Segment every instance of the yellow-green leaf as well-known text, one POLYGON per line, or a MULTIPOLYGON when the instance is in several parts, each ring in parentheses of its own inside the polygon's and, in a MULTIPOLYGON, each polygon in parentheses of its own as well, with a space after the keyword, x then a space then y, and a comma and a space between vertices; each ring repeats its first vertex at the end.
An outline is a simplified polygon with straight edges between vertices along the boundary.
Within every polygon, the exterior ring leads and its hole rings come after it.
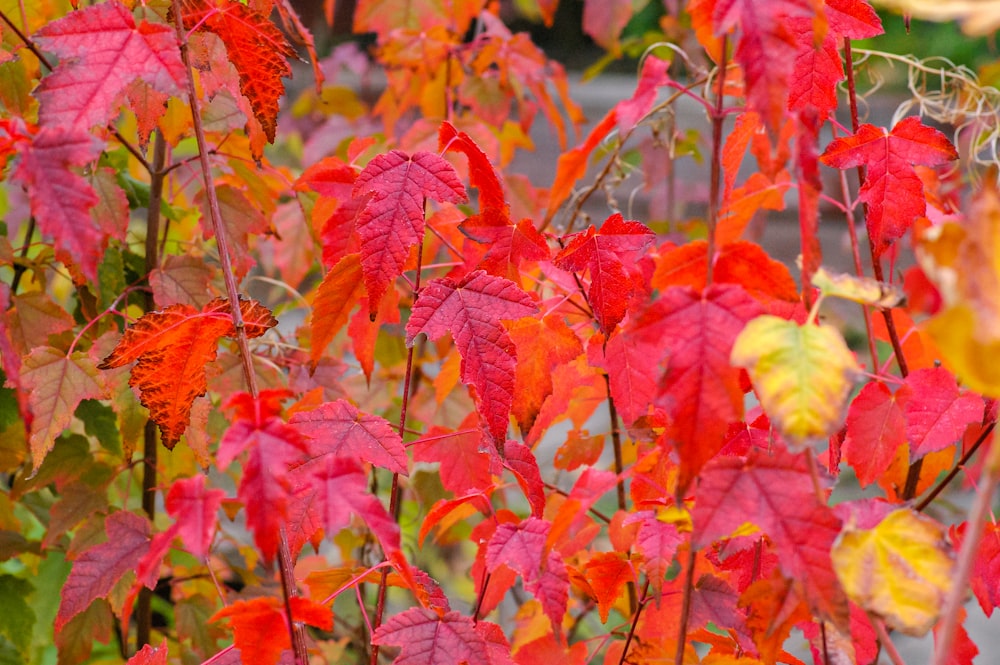
POLYGON ((891 308, 900 304, 904 298, 904 294, 897 286, 889 284, 867 277, 861 277, 845 273, 833 274, 821 267, 812 276, 812 284, 826 297, 837 297, 881 308, 891 308))
POLYGON ((889 626, 910 635, 923 636, 935 623, 951 583, 953 560, 945 547, 944 530, 939 524, 908 508, 889 513, 874 529, 859 531, 847 526, 831 553, 834 568, 848 597, 860 606, 883 617, 889 626))
POLYGON ((839 428, 843 420, 846 403, 859 367, 839 332, 831 326, 802 325, 775 316, 764 315, 750 321, 737 338, 731 353, 731 364, 747 369, 761 404, 775 427, 792 442, 802 445, 807 439, 827 437, 839 428))

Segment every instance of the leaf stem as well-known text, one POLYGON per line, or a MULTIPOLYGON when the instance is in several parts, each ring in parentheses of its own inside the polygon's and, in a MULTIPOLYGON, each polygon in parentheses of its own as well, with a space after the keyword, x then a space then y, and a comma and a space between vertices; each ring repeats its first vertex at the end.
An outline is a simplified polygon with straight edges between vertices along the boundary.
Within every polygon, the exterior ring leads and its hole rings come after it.
POLYGON ((683 665, 688 625, 690 615, 693 586, 694 571, 696 559, 696 550, 691 542, 688 543, 689 553, 685 577, 682 600, 681 615, 679 619, 677 650, 675 656, 675 665, 683 665))
MULTIPOLYGON (((256 398, 259 392, 241 310, 238 288, 233 271, 226 230, 224 225, 212 176, 208 152, 186 37, 184 33, 183 14, 180 0, 172 0, 178 43, 186 74, 187 92, 202 174, 209 206, 209 213, 218 248, 228 299, 249 394, 256 398)), ((297 595, 293 571, 293 566, 286 536, 282 528, 279 541, 278 558, 286 616, 296 665, 308 665, 304 628, 293 621, 290 602, 291 597, 297 595)))
POLYGON ((950 470, 948 474, 915 506, 915 510, 921 512, 927 508, 937 497, 954 479, 986 440, 995 427, 997 423, 994 421, 985 426, 983 430, 969 449, 960 459, 956 466, 950 470))
POLYGON ((14 273, 10 289, 12 297, 17 292, 22 275, 27 269, 24 264, 26 260, 32 242, 32 238, 36 229, 36 221, 33 215, 31 216, 26 230, 24 242, 20 250, 20 254, 21 262, 16 264, 13 269, 14 273))
MULTIPOLYGON (((852 129, 856 134, 860 128, 850 38, 844 37, 844 47, 845 69, 848 87, 848 96, 852 129)), ((892 314, 892 309, 882 309, 882 314, 900 373, 904 380, 909 374, 906 360, 892 314)), ((901 498, 905 501, 914 498, 922 466, 922 457, 910 465, 901 498)), ((869 232, 868 238, 874 277, 879 282, 885 281, 881 261, 875 241, 869 232)), ((866 167, 860 164, 857 168, 859 187, 864 185, 866 178, 866 167)), ((865 204, 864 215, 867 223, 868 210, 865 204)))
POLYGON ((631 643, 634 637, 638 622, 640 618, 642 610, 646 605, 650 583, 647 577, 642 593, 642 596, 638 603, 638 607, 633 610, 633 618, 628 635, 626 639, 618 665, 624 665, 631 643))
POLYGON ((882 621, 870 614, 868 616, 870 623, 875 627, 879 642, 885 650, 889 658, 893 665, 906 665, 891 639, 882 621))
MULTIPOLYGON (((605 383, 608 396, 607 400, 615 465, 615 472, 618 477, 617 482, 617 498, 619 510, 623 511, 627 510, 627 499, 624 479, 622 475, 624 468, 624 464, 620 431, 620 422, 611 392, 609 375, 602 373, 605 383)), ((636 614, 638 609, 635 583, 631 581, 627 583, 628 600, 631 613, 636 614)))
MULTIPOLYGON (((411 384, 413 377, 413 363, 414 349, 412 345, 408 350, 404 379, 399 426, 398 431, 401 438, 405 435, 411 384)), ((383 568, 378 589, 375 614, 370 635, 374 639, 374 633, 381 624, 384 612, 388 583, 388 570, 383 568)), ((399 486, 399 473, 393 473, 391 487, 389 511, 395 521, 399 523, 401 506, 401 494, 399 486)), ((422 269, 422 257, 424 246, 423 236, 421 237, 417 251, 417 259, 416 272, 413 289, 413 297, 415 302, 419 295, 422 269)), ((380 647, 376 644, 372 644, 370 665, 377 665, 380 647)), ((426 198, 423 206, 426 210, 426 198)))

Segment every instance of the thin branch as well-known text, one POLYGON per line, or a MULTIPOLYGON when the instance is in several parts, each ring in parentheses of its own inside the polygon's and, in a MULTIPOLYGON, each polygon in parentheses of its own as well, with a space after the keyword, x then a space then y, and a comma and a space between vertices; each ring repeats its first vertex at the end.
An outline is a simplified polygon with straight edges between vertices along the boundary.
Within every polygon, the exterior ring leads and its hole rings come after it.
MULTIPOLYGON (((406 431, 406 424, 411 386, 413 379, 413 367, 414 347, 410 346, 408 350, 398 431, 401 439, 406 431)), ((380 626, 384 612, 388 583, 388 569, 383 569, 378 589, 375 615, 370 635, 374 639, 374 632, 380 626)), ((401 511, 401 492, 399 486, 399 473, 393 473, 391 487, 389 511, 395 521, 399 522, 401 511)), ((422 236, 417 249, 417 258, 416 273, 413 289, 414 302, 419 295, 421 278, 424 243, 422 236)), ((373 643, 370 658, 370 665, 377 665, 380 647, 373 643)), ((426 208, 426 198, 423 206, 426 208)))
POLYGON ((634 637, 638 622, 640 618, 642 611, 646 604, 648 599, 648 592, 650 584, 647 577, 642 593, 642 596, 637 608, 633 610, 633 618, 628 635, 625 642, 619 662, 619 665, 624 665, 632 641, 634 637))
MULTIPOLYGON (((200 105, 194 83, 194 77, 183 24, 183 15, 180 0, 173 0, 172 4, 181 56, 186 72, 188 102, 192 113, 193 126, 198 148, 199 159, 209 206, 209 215, 216 238, 222 270, 248 391, 255 399, 259 393, 250 350, 241 310, 239 294, 232 265, 226 229, 224 225, 212 176, 204 130, 200 113, 200 105)), ((295 622, 291 608, 291 597, 297 594, 294 578, 292 561, 286 537, 282 529, 278 552, 279 567, 281 573, 284 608, 296 665, 307 665, 309 661, 303 627, 295 622)))
POLYGON ((675 665, 683 665, 684 661, 684 655, 687 638, 687 631, 691 608, 693 585, 694 571, 696 560, 696 550, 691 542, 689 542, 689 553, 683 590, 681 614, 679 621, 677 650, 675 656, 675 665))
POLYGON ((969 449, 960 459, 958 463, 914 508, 919 512, 925 510, 937 497, 954 479, 989 436, 993 431, 996 425, 995 421, 985 426, 980 435, 969 449))
POLYGON ((711 115, 712 133, 712 151, 710 181, 710 190, 707 220, 708 224, 707 235, 707 262, 706 285, 711 285, 712 281, 715 249, 715 239, 720 203, 721 165, 722 133, 725 116, 723 112, 727 58, 728 40, 727 36, 723 36, 721 47, 721 61, 718 68, 718 89, 714 108, 711 115))

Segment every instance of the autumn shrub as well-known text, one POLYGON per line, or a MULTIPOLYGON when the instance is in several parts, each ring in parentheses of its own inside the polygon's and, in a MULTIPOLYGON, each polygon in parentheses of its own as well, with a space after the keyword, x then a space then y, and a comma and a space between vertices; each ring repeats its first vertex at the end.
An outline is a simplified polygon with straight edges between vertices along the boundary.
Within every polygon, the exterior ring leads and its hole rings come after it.
MULTIPOLYGON (((900 635, 934 635, 936 665, 972 663, 978 648, 962 626, 975 602, 988 616, 999 603, 1000 530, 989 516, 1000 464, 993 438, 1000 387, 1000 199, 996 179, 999 94, 966 65, 878 50, 883 21, 865 0, 585 1, 582 30, 608 54, 588 74, 627 54, 639 58, 630 92, 601 117, 585 118, 566 70, 503 20, 512 5, 476 0, 357 0, 351 40, 322 55, 288 0, 0 1, 0 348, 4 380, 0 398, 0 662, 512 664, 641 664, 902 663, 900 635), (775 226, 794 235, 796 262, 763 249, 775 226), (831 238, 849 248, 848 271, 828 265, 831 238), (891 67, 902 76, 902 92, 885 93, 876 77, 891 67), (879 105, 899 108, 883 126, 863 114, 879 105), (560 149, 532 153, 535 142, 551 139, 560 149)), ((903 10, 989 33, 998 21, 984 8, 899 0, 903 10)), ((522 0, 518 10, 546 25, 554 22, 558 0, 522 0)))

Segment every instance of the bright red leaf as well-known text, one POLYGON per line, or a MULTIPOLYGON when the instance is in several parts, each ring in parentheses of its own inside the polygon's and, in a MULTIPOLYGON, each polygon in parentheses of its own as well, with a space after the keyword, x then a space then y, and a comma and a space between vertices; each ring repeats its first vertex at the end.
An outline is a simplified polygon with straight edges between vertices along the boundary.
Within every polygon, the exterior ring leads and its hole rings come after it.
POLYGON ((746 522, 753 522, 769 537, 777 551, 780 567, 785 576, 801 585, 804 597, 820 615, 846 629, 848 617, 847 601, 832 565, 830 551, 840 532, 841 522, 827 505, 819 501, 804 455, 793 455, 775 447, 771 452, 753 450, 745 457, 719 457, 709 463, 701 473, 692 518, 694 523, 693 546, 703 547, 718 539, 730 536, 746 522))
POLYGON ((292 470, 291 477, 296 487, 293 510, 303 503, 307 508, 310 522, 323 528, 329 538, 351 523, 351 515, 355 514, 363 519, 388 557, 400 552, 400 534, 398 526, 382 504, 368 489, 368 476, 355 460, 321 452, 321 448, 317 451, 314 440, 310 445, 310 460, 297 466, 292 470))
POLYGON ((712 8, 712 23, 715 34, 720 36, 738 27, 739 31, 735 55, 736 61, 742 66, 748 89, 747 93, 751 106, 762 115, 771 131, 776 132, 785 110, 788 89, 787 85, 795 57, 795 40, 788 28, 788 18, 813 16, 813 3, 808 0, 717 0, 712 8))
POLYGON ((471 414, 472 418, 463 422, 462 426, 465 430, 451 433, 435 427, 429 430, 426 436, 412 443, 414 461, 440 463, 438 472, 444 488, 460 496, 472 490, 484 490, 492 486, 489 454, 481 449, 482 433, 478 426, 474 429, 468 426, 476 424, 475 414, 471 414))
POLYGON ((566 270, 580 272, 588 268, 591 279, 588 298, 601 327, 608 334, 613 331, 624 316, 632 296, 641 277, 633 268, 639 254, 652 244, 655 236, 651 230, 640 222, 624 220, 621 214, 617 213, 608 218, 598 231, 592 226, 585 231, 569 237, 565 247, 553 260, 557 266, 566 270))
POLYGON ((459 203, 467 200, 465 188, 449 163, 434 153, 420 152, 410 155, 397 150, 375 157, 357 177, 353 192, 355 197, 372 194, 357 218, 357 228, 361 241, 361 260, 369 301, 369 312, 374 316, 383 295, 393 280, 401 274, 412 248, 420 242, 424 234, 425 199, 432 199, 439 202, 459 203))
MULTIPOLYGON (((192 403, 207 391, 206 365, 215 359, 219 338, 225 336, 236 337, 228 301, 217 297, 199 311, 188 305, 176 304, 159 311, 147 313, 125 332, 112 353, 99 365, 99 369, 110 369, 138 361, 132 369, 129 384, 140 391, 140 402, 149 409, 151 418, 159 425, 164 445, 172 449, 187 427, 192 403)), ((261 336, 278 322, 267 309, 253 300, 242 300, 240 306, 248 338, 261 336)))
POLYGON ((505 445, 506 456, 502 464, 513 474, 524 493, 531 507, 532 513, 535 517, 541 517, 546 505, 544 485, 536 458, 529 447, 513 440, 508 440, 505 445))
POLYGON ((88 548, 76 558, 61 592, 61 602, 55 620, 55 629, 57 633, 74 617, 85 610, 94 600, 107 596, 125 573, 134 569, 149 547, 149 524, 146 519, 130 512, 121 510, 109 515, 105 523, 107 542, 88 548))
POLYGON ((360 459, 403 475, 407 475, 408 457, 398 432, 384 418, 359 412, 351 403, 345 400, 324 403, 314 410, 294 414, 289 421, 300 433, 314 441, 309 448, 315 453, 360 459))
POLYGON ((86 131, 57 125, 41 129, 30 142, 20 140, 20 161, 11 178, 24 186, 28 192, 32 211, 42 233, 54 238, 60 260, 77 265, 86 277, 96 281, 98 260, 103 253, 107 238, 106 233, 95 224, 89 212, 98 202, 98 197, 87 180, 75 172, 73 168, 87 165, 98 157, 101 151, 100 142, 86 131))
POLYGON ((740 386, 738 369, 731 366, 729 360, 734 341, 747 322, 764 310, 742 287, 714 283, 701 294, 688 288, 672 287, 665 292, 654 308, 662 317, 660 324, 661 344, 669 349, 666 373, 661 381, 658 401, 672 418, 667 437, 678 450, 682 467, 677 489, 682 492, 711 458, 721 449, 729 424, 743 418, 743 391, 740 386))
POLYGON ((469 665, 491 665, 486 642, 478 632, 471 618, 455 612, 449 612, 441 616, 429 609, 414 607, 390 618, 375 631, 371 642, 376 645, 390 645, 402 647, 399 656, 393 661, 394 665, 425 665, 429 663, 465 663, 469 665))
MULTIPOLYGON (((481 211, 480 216, 494 218, 509 225, 509 205, 506 201, 502 182, 494 167, 487 156, 475 141, 467 133, 457 130, 450 122, 444 121, 439 129, 439 147, 444 151, 462 152, 467 157, 469 165, 469 177, 472 186, 478 189, 478 201, 481 211)), ((470 222, 475 226, 470 217, 470 222)))
POLYGON ((619 552, 600 552, 587 561, 584 570, 584 576, 595 594, 602 623, 606 623, 612 607, 623 593, 626 584, 635 582, 637 577, 634 565, 627 555, 619 552))
MULTIPOLYGON (((991 617, 996 607, 1000 607, 1000 525, 991 521, 987 521, 976 551, 973 564, 973 568, 970 578, 970 586, 982 610, 987 617, 991 617)), ((965 532, 968 527, 966 522, 951 529, 950 534, 957 548, 961 547, 965 532)))
POLYGON ((167 665, 168 647, 165 637, 158 647, 153 647, 149 644, 144 645, 138 652, 127 661, 126 665, 167 665))
POLYGON ((411 347, 416 336, 422 332, 434 341, 450 331, 462 358, 462 381, 476 388, 479 411, 488 431, 500 448, 505 440, 513 397, 516 361, 516 348, 500 321, 504 319, 515 319, 534 314, 536 307, 531 297, 510 281, 475 270, 457 283, 447 278, 431 280, 420 292, 406 327, 406 344, 411 347))
MULTIPOLYGON (((280 599, 272 596, 234 602, 215 613, 208 621, 228 619, 233 631, 234 645, 240 652, 241 662, 256 665, 275 665, 279 662, 282 652, 291 649, 291 644, 284 606, 280 599)), ((307 624, 328 631, 333 628, 333 614, 329 608, 302 597, 289 598, 293 621, 307 624)))
POLYGON ((302 459, 308 448, 303 436, 280 418, 280 399, 288 396, 288 392, 281 390, 264 390, 256 400, 249 393, 239 393, 230 398, 226 406, 235 411, 233 421, 220 442, 216 461, 220 470, 225 470, 236 457, 248 451, 237 496, 245 504, 247 525, 253 532, 256 543, 266 561, 271 561, 277 552, 280 530, 287 518, 292 497, 295 488, 289 474, 290 467, 302 459))
POLYGON ((906 437, 909 443, 911 460, 919 459, 928 453, 943 449, 959 440, 969 424, 981 421, 984 415, 984 404, 982 398, 969 392, 960 392, 954 376, 946 369, 939 367, 913 370, 907 377, 905 385, 899 391, 905 395, 904 410, 906 421, 906 437))
POLYGON ((57 127, 66 130, 89 130, 96 125, 105 125, 119 113, 118 103, 126 89, 135 79, 140 78, 158 91, 171 95, 177 95, 186 88, 186 73, 182 64, 175 31, 171 25, 150 23, 144 20, 137 27, 131 11, 116 0, 112 0, 76 11, 43 27, 34 37, 41 49, 58 54, 61 62, 50 75, 44 78, 35 92, 40 101, 39 122, 44 127, 57 127))
POLYGON ((880 252, 905 234, 916 218, 925 214, 926 204, 923 184, 914 169, 914 165, 937 166, 956 159, 958 154, 951 142, 939 131, 922 124, 918 117, 908 117, 896 124, 889 132, 869 124, 862 125, 853 136, 834 140, 819 158, 825 164, 842 170, 864 165, 867 170, 864 183, 860 191, 859 200, 868 204, 867 222, 869 234, 880 252))
POLYGON ((541 565, 547 536, 551 525, 544 520, 534 517, 529 517, 519 523, 507 523, 499 525, 487 545, 486 554, 487 569, 491 571, 502 564, 507 565, 526 579, 536 578, 541 565))
POLYGON ((165 499, 166 512, 177 521, 178 531, 186 549, 199 559, 203 559, 207 556, 213 540, 217 521, 216 516, 225 493, 218 489, 205 489, 205 476, 198 475, 191 478, 179 479, 173 483, 165 499))
POLYGON ((184 23, 187 29, 196 28, 214 33, 224 42, 229 59, 239 74, 240 90, 250 103, 255 117, 260 124, 269 142, 274 142, 280 98, 284 93, 283 77, 291 77, 292 71, 286 59, 297 54, 282 33, 270 20, 270 4, 267 13, 257 11, 254 7, 230 0, 184 0, 184 23))
POLYGON ((844 460, 854 468, 861 486, 867 486, 884 473, 892 462, 898 448, 906 443, 904 408, 907 402, 907 395, 901 391, 891 392, 885 384, 880 382, 872 382, 865 385, 849 406, 846 424, 846 436, 842 449, 844 460))

